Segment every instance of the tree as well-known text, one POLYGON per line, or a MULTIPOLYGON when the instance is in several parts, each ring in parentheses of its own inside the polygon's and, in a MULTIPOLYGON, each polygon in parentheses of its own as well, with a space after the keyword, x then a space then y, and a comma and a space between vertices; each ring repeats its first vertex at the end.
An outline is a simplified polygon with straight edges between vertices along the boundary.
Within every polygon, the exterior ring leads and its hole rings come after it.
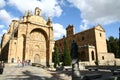
POLYGON ((119 49, 119 39, 115 38, 112 36, 111 35, 107 41, 107 44, 108 52, 111 52, 115 54, 115 57, 120 57, 120 56, 119 52, 120 54, 119 49))
POLYGON ((55 69, 57 66, 58 64, 59 66, 59 56, 57 47, 55 47, 54 49, 53 60, 55 69))
POLYGON ((71 61, 70 51, 68 47, 66 39, 64 37, 64 48, 63 61, 63 66, 70 66, 71 64, 71 63, 72 59, 71 61))
POLYGON ((96 65, 97 67, 99 65, 99 61, 97 60, 94 62, 96 65))

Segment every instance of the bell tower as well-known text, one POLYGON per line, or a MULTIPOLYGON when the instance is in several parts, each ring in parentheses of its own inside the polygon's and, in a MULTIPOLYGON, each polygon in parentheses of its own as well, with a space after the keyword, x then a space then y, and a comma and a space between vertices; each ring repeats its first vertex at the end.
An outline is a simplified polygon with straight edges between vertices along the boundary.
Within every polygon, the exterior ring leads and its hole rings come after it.
POLYGON ((66 33, 67 37, 73 35, 74 35, 74 26, 72 25, 68 25, 68 27, 66 29, 66 33))

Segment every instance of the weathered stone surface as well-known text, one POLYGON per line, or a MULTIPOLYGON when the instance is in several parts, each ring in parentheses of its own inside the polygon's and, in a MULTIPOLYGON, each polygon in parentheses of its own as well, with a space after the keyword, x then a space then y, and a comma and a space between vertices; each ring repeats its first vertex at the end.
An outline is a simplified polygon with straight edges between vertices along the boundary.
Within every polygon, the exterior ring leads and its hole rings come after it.
MULTIPOLYGON (((69 49, 73 49, 72 48, 71 44, 73 40, 75 41, 78 46, 78 54, 77 59, 78 57, 80 61, 85 63, 88 62, 86 65, 95 65, 95 63, 94 63, 97 58, 99 60, 99 64, 102 65, 114 65, 114 60, 116 60, 114 56, 114 54, 109 54, 107 50, 106 38, 106 34, 105 31, 101 25, 98 25, 94 27, 84 31, 76 33, 75 35, 74 30, 74 26, 72 25, 68 25, 68 27, 66 29, 66 37, 67 43, 69 47, 69 49)), ((64 40, 62 39, 64 38, 60 39, 56 41, 55 42, 55 46, 57 46, 60 53, 63 53, 64 47, 63 42, 64 40)))
POLYGON ((22 61, 26 61, 30 60, 32 64, 33 63, 36 63, 41 64, 46 66, 47 65, 51 65, 52 59, 52 53, 54 45, 53 30, 52 22, 49 17, 48 21, 45 20, 40 14, 41 14, 41 10, 37 7, 35 10, 35 14, 30 13, 32 12, 27 12, 26 15, 23 16, 23 20, 13 20, 10 25, 7 34, 6 32, 2 38, 2 43, 1 56, 0 56, 2 60, 6 61, 10 63, 12 59, 12 62, 17 62, 18 58, 22 63, 22 61))

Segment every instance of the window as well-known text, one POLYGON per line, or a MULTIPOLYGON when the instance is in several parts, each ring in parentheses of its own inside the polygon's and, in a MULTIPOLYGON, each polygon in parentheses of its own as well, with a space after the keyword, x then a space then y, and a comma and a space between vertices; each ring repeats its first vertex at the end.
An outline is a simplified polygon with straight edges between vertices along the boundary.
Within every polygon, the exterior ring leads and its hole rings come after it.
POLYGON ((102 56, 102 60, 104 60, 104 56, 102 56))
POLYGON ((84 38, 82 35, 82 40, 83 42, 84 38))
POLYGON ((91 52, 92 58, 93 61, 94 59, 94 51, 91 52))
POLYGON ((102 37, 102 33, 100 33, 100 37, 102 37))
POLYGON ((17 38, 18 32, 15 32, 14 34, 14 38, 17 38))
POLYGON ((60 45, 61 47, 61 42, 60 45))

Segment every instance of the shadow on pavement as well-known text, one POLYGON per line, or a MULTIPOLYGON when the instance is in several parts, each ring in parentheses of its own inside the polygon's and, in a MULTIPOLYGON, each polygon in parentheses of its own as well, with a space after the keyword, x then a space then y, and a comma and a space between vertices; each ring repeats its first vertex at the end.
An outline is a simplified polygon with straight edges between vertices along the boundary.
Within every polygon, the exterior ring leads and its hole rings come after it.
POLYGON ((72 72, 70 71, 50 71, 52 72, 51 75, 52 75, 56 78, 58 79, 56 80, 65 80, 63 79, 67 80, 69 79, 67 78, 71 76, 72 72), (65 79, 66 77, 67 79, 65 79))
MULTIPOLYGON (((8 80, 58 80, 53 77, 53 76, 49 78, 50 77, 38 76, 34 75, 29 71, 26 70, 26 71, 21 72, 23 73, 23 75, 16 75, 14 76, 18 76, 18 77, 18 78, 8 78, 8 80), (26 76, 27 78, 19 78, 19 77, 20 76, 23 77, 21 76, 26 76)), ((11 76, 13 75, 8 75, 11 76)))
MULTIPOLYGON (((84 70, 80 70, 81 77, 83 77, 87 75, 87 76, 91 75, 95 75, 100 74, 101 75, 99 79, 98 77, 98 79, 104 80, 108 78, 109 77, 113 76, 114 75, 110 72, 104 71, 92 71, 84 70)), ((51 71, 53 72, 52 75, 57 76, 60 80, 61 78, 60 74, 61 76, 61 74, 65 74, 66 75, 62 77, 69 76, 72 76, 72 71, 51 71)), ((97 78, 96 77, 96 79, 97 79, 97 78)), ((87 79, 86 78, 86 80, 87 80, 87 79)))

